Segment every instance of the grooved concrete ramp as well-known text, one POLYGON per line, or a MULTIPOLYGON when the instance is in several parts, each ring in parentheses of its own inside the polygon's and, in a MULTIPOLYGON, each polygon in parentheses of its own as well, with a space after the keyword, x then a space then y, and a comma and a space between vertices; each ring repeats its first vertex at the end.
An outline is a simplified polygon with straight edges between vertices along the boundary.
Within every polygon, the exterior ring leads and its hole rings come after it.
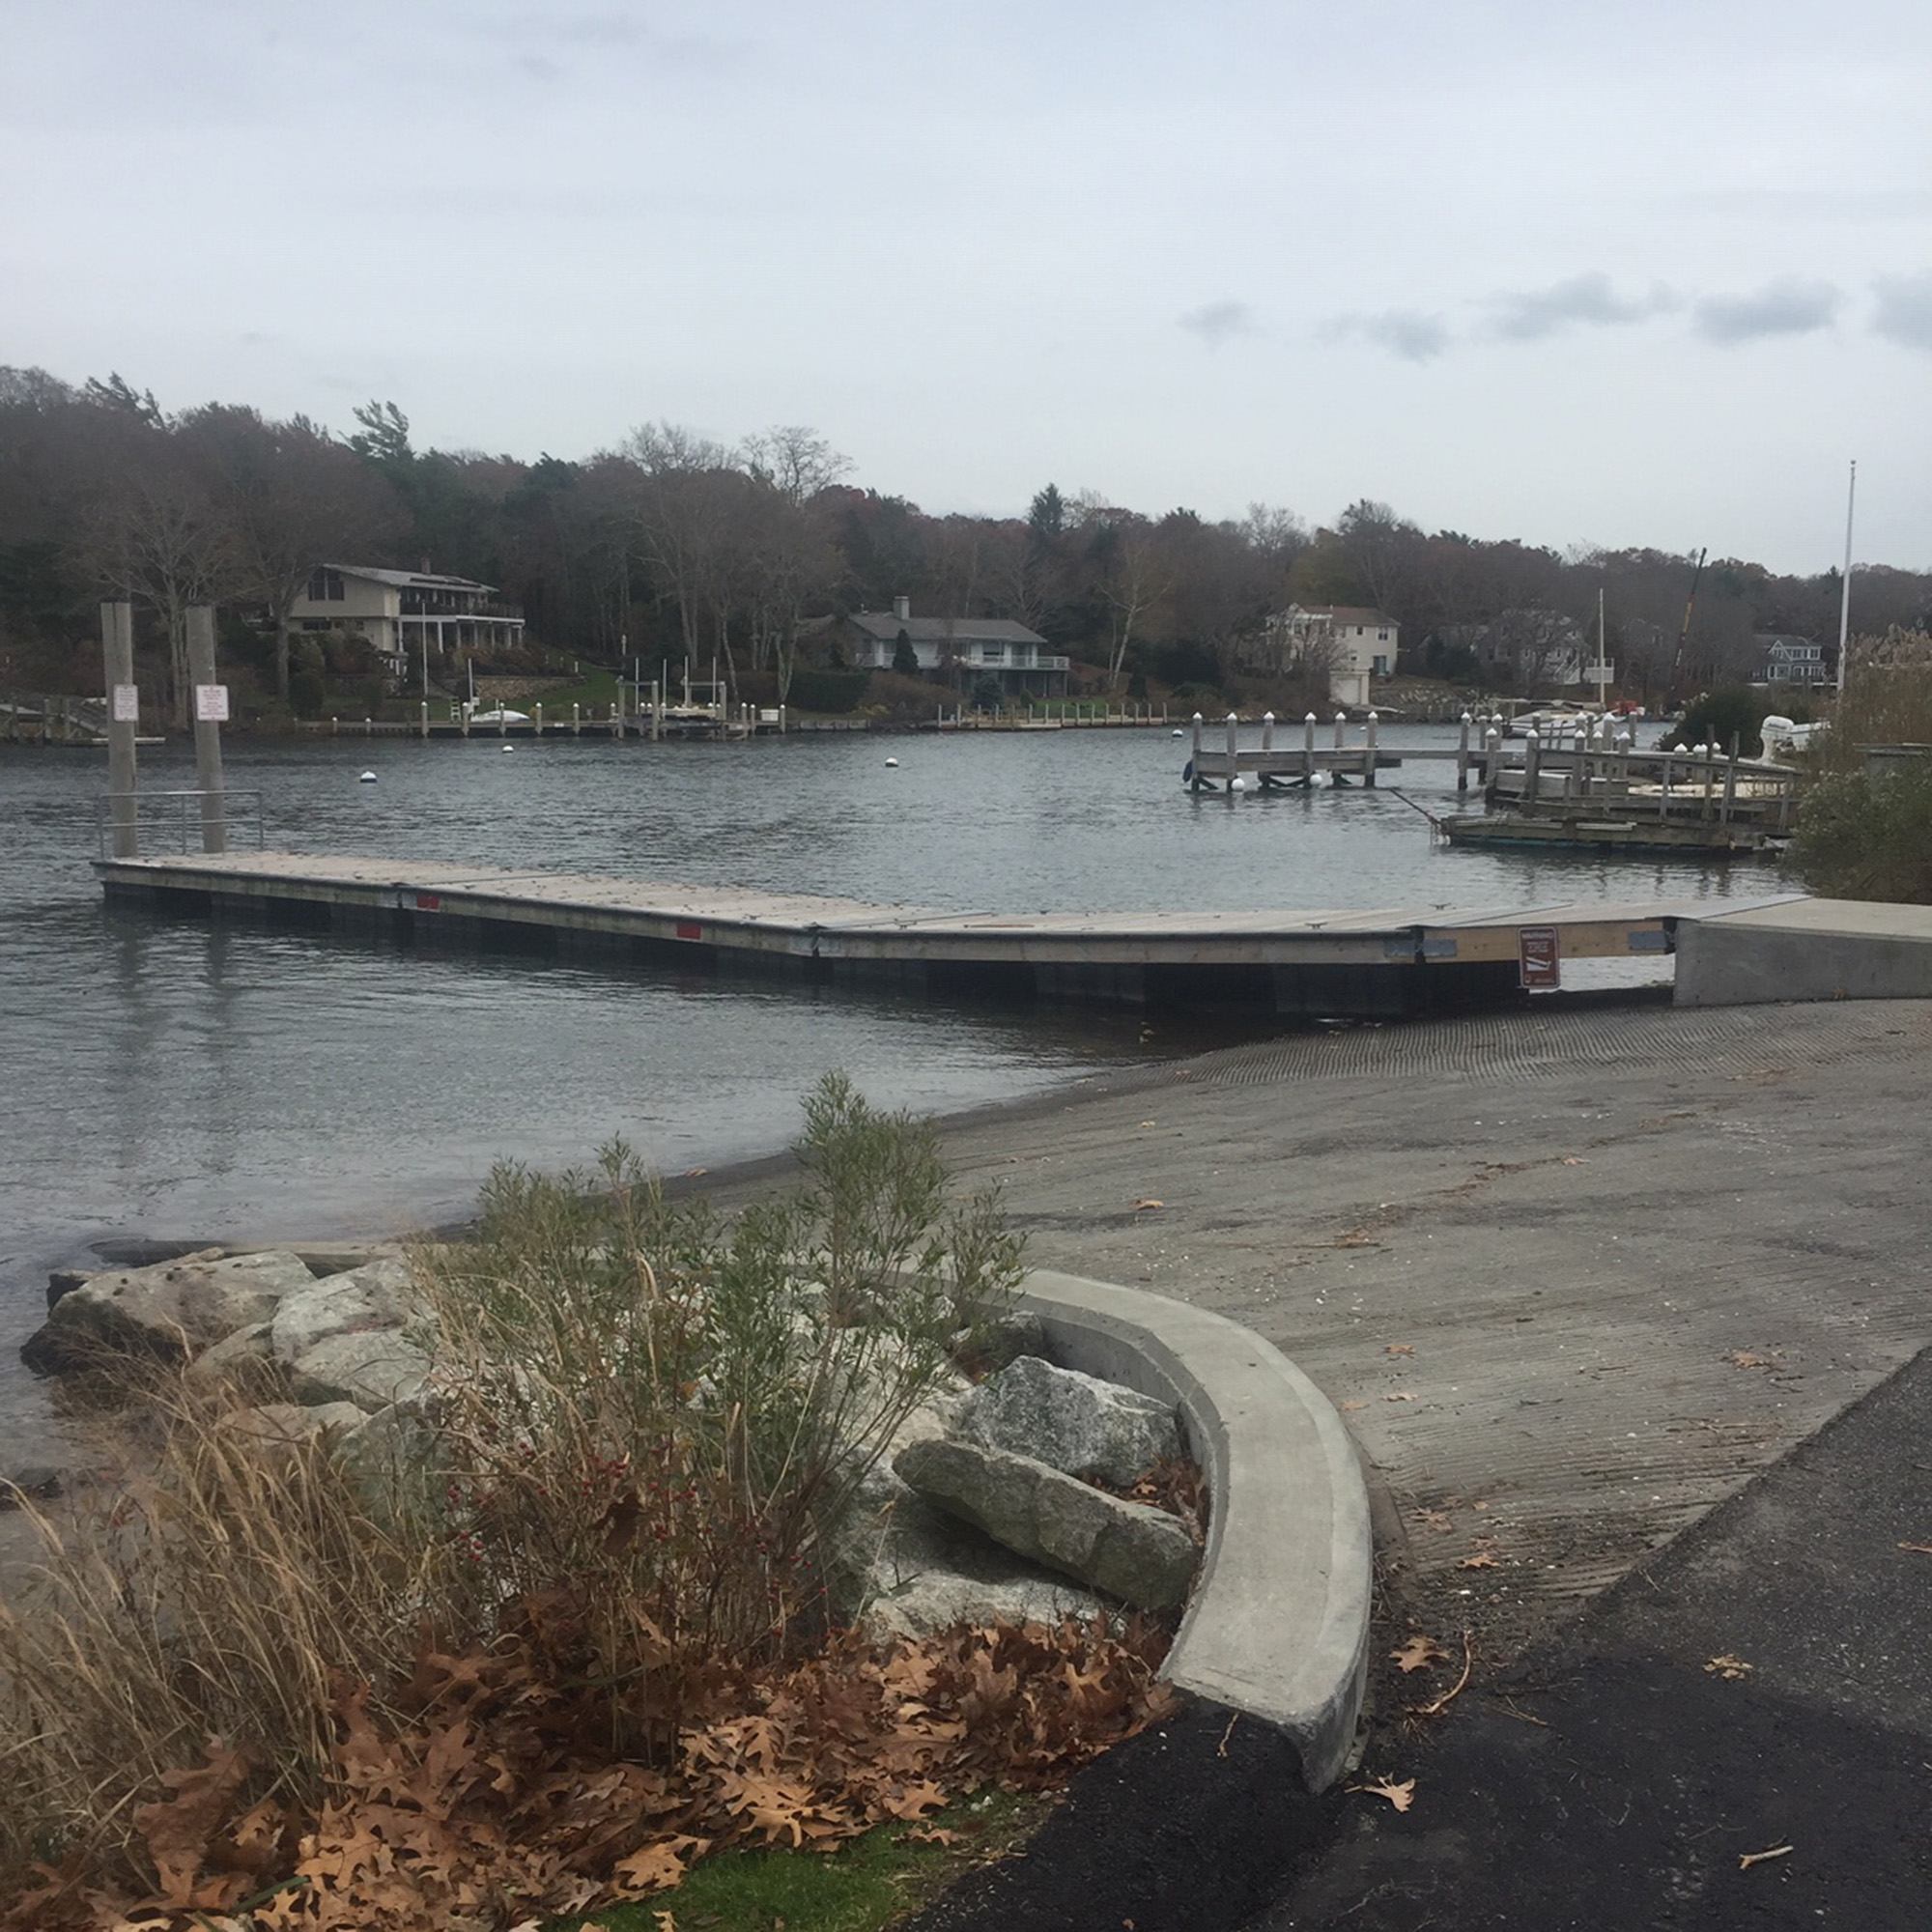
POLYGON ((1350 1751, 1362 1700, 1371 1602, 1373 1553, 1367 1494, 1352 1444, 1333 1407, 1297 1368, 1269 1344, 1228 1319, 1163 1297, 1070 1275, 1040 1271, 1026 1278, 1023 1304, 1040 1317, 1056 1360, 1176 1404, 1182 1411, 1193 1449, 1208 1477, 1212 1503, 1203 1571, 1163 1674, 1174 1684, 1229 1709, 1264 1719, 1293 1739, 1308 1787, 1320 1792, 1337 1777, 1350 1751))

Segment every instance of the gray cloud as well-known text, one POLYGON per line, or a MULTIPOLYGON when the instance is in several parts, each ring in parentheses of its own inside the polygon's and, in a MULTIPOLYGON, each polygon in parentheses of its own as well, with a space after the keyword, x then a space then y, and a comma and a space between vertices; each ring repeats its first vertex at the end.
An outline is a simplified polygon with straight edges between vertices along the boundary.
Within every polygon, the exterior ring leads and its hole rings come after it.
POLYGON ((1421 364, 1440 355, 1449 345, 1452 333, 1439 316, 1405 309, 1393 309, 1367 315, 1358 314, 1334 317, 1322 326, 1321 333, 1328 340, 1362 339, 1386 350, 1403 359, 1421 364))
POLYGON ((1828 282, 1783 278, 1767 284, 1751 294, 1706 298, 1695 305, 1694 321, 1697 331, 1713 342, 1729 345, 1769 336, 1808 333, 1831 326, 1843 299, 1841 292, 1828 282))
POLYGON ((1910 276, 1882 277, 1873 285, 1878 303, 1872 326, 1877 332, 1909 348, 1932 350, 1932 270, 1910 276))
POLYGON ((1179 321, 1181 327, 1200 336, 1210 347, 1217 347, 1231 338, 1256 332, 1256 322, 1247 303, 1232 299, 1224 299, 1204 305, 1181 316, 1179 321))
POLYGON ((1619 297, 1605 273, 1593 271, 1554 283, 1543 289, 1508 293, 1492 298, 1490 332, 1505 339, 1520 341, 1540 340, 1578 325, 1625 327, 1675 306, 1675 298, 1662 287, 1654 287, 1647 295, 1634 298, 1619 297))

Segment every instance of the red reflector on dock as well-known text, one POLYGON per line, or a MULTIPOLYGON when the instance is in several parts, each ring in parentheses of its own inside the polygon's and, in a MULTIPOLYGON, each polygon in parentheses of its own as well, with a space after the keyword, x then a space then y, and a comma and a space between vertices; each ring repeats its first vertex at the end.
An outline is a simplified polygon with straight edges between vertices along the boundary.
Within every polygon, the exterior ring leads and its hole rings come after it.
POLYGON ((417 893, 414 897, 415 909, 434 912, 440 910, 440 900, 438 895, 423 893, 417 893))
POLYGON ((680 921, 675 924, 675 936, 681 940, 699 940, 702 936, 702 927, 698 923, 680 921))

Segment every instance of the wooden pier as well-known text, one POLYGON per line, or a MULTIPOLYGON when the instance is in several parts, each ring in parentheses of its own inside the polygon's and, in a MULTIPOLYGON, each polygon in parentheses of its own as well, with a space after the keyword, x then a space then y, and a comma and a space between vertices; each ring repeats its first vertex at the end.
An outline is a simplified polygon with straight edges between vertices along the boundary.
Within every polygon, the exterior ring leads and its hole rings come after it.
POLYGON ((1578 736, 1545 746, 1534 735, 1492 753, 1485 789, 1486 802, 1505 809, 1483 818, 1450 818, 1436 823, 1451 843, 1526 845, 1698 855, 1747 853, 1775 849, 1792 831, 1799 774, 1791 768, 1699 747, 1688 752, 1641 751, 1578 736))
POLYGON ((1525 958, 1657 958, 1672 951, 1672 919, 1706 902, 1434 909, 1015 915, 867 903, 705 887, 393 860, 233 851, 96 862, 108 900, 184 916, 263 922, 424 949, 502 950, 661 967, 783 975, 810 980, 908 986, 932 993, 1075 1001, 1151 1009, 1238 1009, 1287 1016, 1391 1016, 1507 1003, 1521 995, 1525 958))
POLYGON ((1209 742, 1204 719, 1198 712, 1192 719, 1191 751, 1181 778, 1191 791, 1284 790, 1355 782, 1372 789, 1380 771, 1400 767, 1406 761, 1454 761, 1459 791, 1467 791, 1471 777, 1484 778, 1494 751, 1485 751, 1471 717, 1463 715, 1456 747, 1406 747, 1397 753, 1379 745, 1379 715, 1370 712, 1358 737, 1351 739, 1347 715, 1338 713, 1325 732, 1313 712, 1304 717, 1300 731, 1280 733, 1273 713, 1264 715, 1256 742, 1243 743, 1241 723, 1236 714, 1227 714, 1218 744, 1209 742))

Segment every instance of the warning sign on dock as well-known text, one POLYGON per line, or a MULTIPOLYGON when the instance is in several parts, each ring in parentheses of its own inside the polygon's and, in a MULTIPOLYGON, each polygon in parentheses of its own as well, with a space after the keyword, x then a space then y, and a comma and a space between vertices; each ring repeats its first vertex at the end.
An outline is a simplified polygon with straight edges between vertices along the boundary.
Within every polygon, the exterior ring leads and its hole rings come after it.
POLYGON ((1561 987, 1559 928, 1552 925, 1519 928, 1520 961, 1520 984, 1526 989, 1561 987))

